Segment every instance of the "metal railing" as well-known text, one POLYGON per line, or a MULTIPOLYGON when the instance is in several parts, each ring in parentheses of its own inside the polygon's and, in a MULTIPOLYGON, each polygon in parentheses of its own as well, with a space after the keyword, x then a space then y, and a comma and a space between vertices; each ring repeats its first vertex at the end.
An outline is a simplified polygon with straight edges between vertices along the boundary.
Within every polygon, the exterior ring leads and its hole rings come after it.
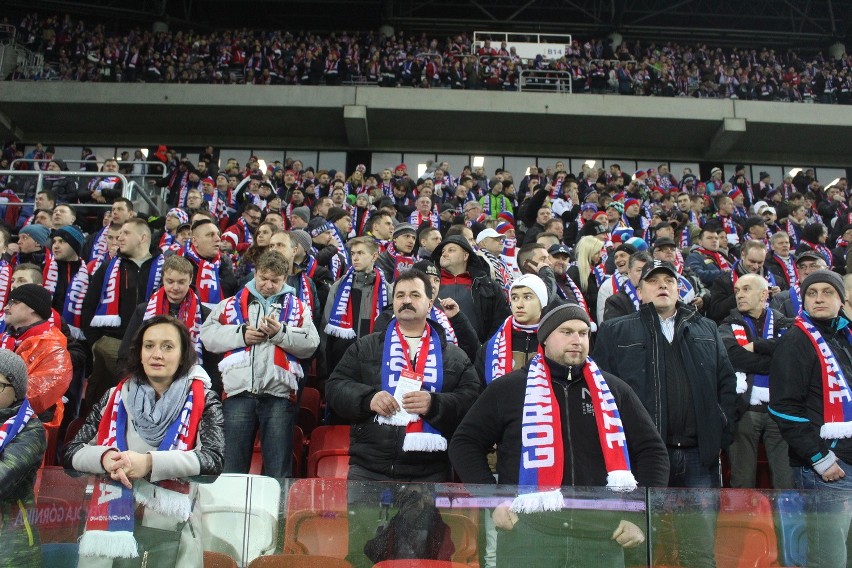
MULTIPOLYGON (((0 170, 0 178, 6 177, 6 188, 15 191, 15 187, 9 187, 11 181, 16 177, 36 177, 34 195, 38 194, 43 188, 44 178, 49 175, 53 176, 59 174, 63 177, 76 178, 95 178, 118 177, 122 183, 122 197, 135 201, 140 198, 149 206, 150 210, 163 214, 162 208, 148 195, 145 189, 134 181, 129 181, 124 174, 107 172, 66 171, 58 172, 15 170, 0 170)), ((23 202, 5 204, 11 206, 34 206, 35 202, 24 201, 23 202)), ((85 203, 84 207, 92 207, 109 208, 111 204, 85 203)))
POLYGON ((518 92, 552 92, 568 94, 573 93, 571 72, 567 71, 550 70, 524 69, 519 72, 518 92))

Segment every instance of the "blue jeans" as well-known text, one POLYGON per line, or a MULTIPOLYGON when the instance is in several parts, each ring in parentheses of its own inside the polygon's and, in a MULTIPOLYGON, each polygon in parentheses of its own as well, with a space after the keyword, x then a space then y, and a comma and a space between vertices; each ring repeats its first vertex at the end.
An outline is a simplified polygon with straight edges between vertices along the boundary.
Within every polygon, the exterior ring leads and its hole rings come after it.
POLYGON ((852 518, 852 465, 838 460, 838 464, 846 474, 845 478, 827 483, 812 467, 799 467, 794 469, 794 484, 797 489, 809 489, 805 493, 806 500, 808 548, 808 567, 845 567, 847 563, 847 550, 846 543, 852 518))
POLYGON ((231 397, 227 397, 223 403, 225 439, 224 473, 249 473, 256 434, 259 428, 264 475, 277 478, 285 478, 291 476, 293 433, 296 420, 297 407, 288 398, 240 394, 231 397))
MULTIPOLYGON (((718 460, 709 467, 701 464, 698 447, 682 448, 669 446, 668 450, 670 465, 669 488, 690 488, 706 490, 684 492, 672 491, 666 500, 667 508, 673 512, 673 526, 680 565, 687 566, 715 567, 715 535, 719 501, 718 489, 721 484, 720 464, 718 460)), ((671 539, 671 535, 661 534, 658 538, 671 539)))

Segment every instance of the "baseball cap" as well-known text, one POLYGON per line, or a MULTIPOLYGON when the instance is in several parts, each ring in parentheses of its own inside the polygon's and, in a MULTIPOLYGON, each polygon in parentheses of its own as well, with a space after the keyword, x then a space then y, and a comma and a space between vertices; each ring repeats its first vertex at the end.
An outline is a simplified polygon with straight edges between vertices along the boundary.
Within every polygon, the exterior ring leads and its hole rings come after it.
POLYGON ((481 231, 480 231, 476 238, 476 243, 479 244, 486 238, 493 238, 504 239, 505 235, 498 233, 495 229, 487 228, 481 231))
POLYGON ((571 254, 568 248, 563 244, 553 244, 548 250, 548 254, 552 256, 559 254, 563 254, 567 256, 571 254))
POLYGON ((667 261, 658 260, 654 260, 653 263, 646 263, 642 270, 640 280, 644 280, 653 274, 659 272, 666 272, 678 279, 678 274, 676 269, 673 264, 667 261))

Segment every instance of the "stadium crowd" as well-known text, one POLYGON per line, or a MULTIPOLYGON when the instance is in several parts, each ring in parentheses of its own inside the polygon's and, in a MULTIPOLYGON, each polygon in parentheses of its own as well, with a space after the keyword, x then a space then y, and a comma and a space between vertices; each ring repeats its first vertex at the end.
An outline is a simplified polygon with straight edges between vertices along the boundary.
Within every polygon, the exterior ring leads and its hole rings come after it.
POLYGON ((472 46, 472 34, 463 33, 450 38, 407 34, 401 30, 388 38, 376 32, 354 33, 343 31, 324 35, 310 32, 234 30, 201 34, 190 30, 155 33, 137 28, 116 32, 66 16, 29 14, 12 23, 16 26, 19 43, 45 57, 45 72, 34 78, 20 70, 12 78, 82 81, 205 84, 313 85, 370 84, 384 86, 518 91, 523 70, 537 71, 525 81, 537 90, 568 90, 577 93, 613 93, 633 95, 851 104, 852 100, 852 55, 836 59, 822 52, 798 53, 794 50, 720 48, 702 44, 626 42, 614 47, 601 38, 574 39, 559 58, 547 59, 542 56, 524 60, 504 42, 486 40, 482 45, 472 46))
MULTIPOLYGON (((422 177, 411 176, 405 163, 346 172, 315 170, 292 158, 261 171, 257 156, 242 165, 207 147, 193 160, 161 146, 167 214, 142 219, 112 174, 127 166, 112 158, 99 165, 105 176, 88 181, 69 176, 63 159, 48 156, 40 192, 27 177, 4 178, 4 225, 0 230, 1 346, 20 355, 26 363, 29 413, 55 429, 80 415, 87 424, 63 456, 68 469, 109 472, 115 480, 249 471, 255 432, 259 434, 265 474, 280 478, 291 476, 292 439, 301 388, 309 381, 324 393, 328 424, 352 424, 349 480, 450 481, 453 471, 467 483, 500 483, 542 488, 494 511, 497 565, 514 566, 541 544, 515 526, 521 514, 554 509, 548 485, 719 488, 721 451, 729 455, 732 487, 755 487, 759 443, 765 445, 774 489, 813 487, 838 491, 852 461, 846 377, 852 376, 852 334, 842 313, 851 306, 852 278, 847 250, 852 238, 852 191, 844 177, 825 187, 808 168, 794 177, 748 179, 744 164, 701 180, 693 171, 670 172, 665 162, 654 169, 624 173, 618 165, 568 172, 560 161, 548 172, 533 165, 526 174, 431 162, 422 177), (156 391, 155 372, 167 367, 169 338, 158 343, 141 335, 172 317, 191 343, 197 378, 209 391, 204 423, 222 435, 207 434, 200 466, 122 451, 108 459, 110 411, 133 392, 122 379, 137 356, 156 391), (496 469, 487 451, 497 445, 496 469)), ((716 502, 700 491, 691 495, 699 518, 676 528, 682 565, 712 565, 716 502)), ((616 531, 617 554, 644 541, 640 526, 621 518, 616 531)), ((374 518, 352 513, 350 534, 375 534, 374 518)), ((130 402, 140 435, 157 428, 141 419, 145 403, 130 402)), ((185 403, 164 391, 150 397, 177 410, 185 403)), ((840 522, 813 530, 840 532, 852 517, 843 509, 840 522)), ((370 566, 361 545, 352 545, 350 561, 370 566)), ((825 543, 811 548, 814 555, 846 554, 825 543)), ((548 533, 529 515, 537 539, 548 533)), ((19 386, 0 363, 0 379, 19 386)))

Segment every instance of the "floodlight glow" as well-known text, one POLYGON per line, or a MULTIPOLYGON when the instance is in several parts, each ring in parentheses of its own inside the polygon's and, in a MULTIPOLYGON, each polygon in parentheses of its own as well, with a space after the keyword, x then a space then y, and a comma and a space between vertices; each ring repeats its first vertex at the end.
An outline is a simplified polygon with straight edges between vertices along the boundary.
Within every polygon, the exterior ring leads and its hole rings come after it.
POLYGON ((594 160, 586 160, 583 164, 590 168, 591 168, 595 167, 596 163, 596 161, 594 160))
POLYGON ((149 153, 147 148, 141 148, 140 151, 144 158, 147 160, 149 153))
POLYGON ((794 177, 803 170, 801 169, 803 168, 794 168, 790 170, 789 169, 788 175, 792 177, 794 177))
POLYGON ((486 159, 482 156, 475 156, 472 163, 474 168, 483 167, 484 165, 484 159, 486 159))
POLYGON ((261 159, 258 160, 258 166, 260 171, 265 173, 267 170, 267 166, 265 160, 261 159))
POLYGON ((417 166, 417 175, 418 179, 422 178, 425 173, 427 169, 427 165, 424 163, 418 163, 417 166))

